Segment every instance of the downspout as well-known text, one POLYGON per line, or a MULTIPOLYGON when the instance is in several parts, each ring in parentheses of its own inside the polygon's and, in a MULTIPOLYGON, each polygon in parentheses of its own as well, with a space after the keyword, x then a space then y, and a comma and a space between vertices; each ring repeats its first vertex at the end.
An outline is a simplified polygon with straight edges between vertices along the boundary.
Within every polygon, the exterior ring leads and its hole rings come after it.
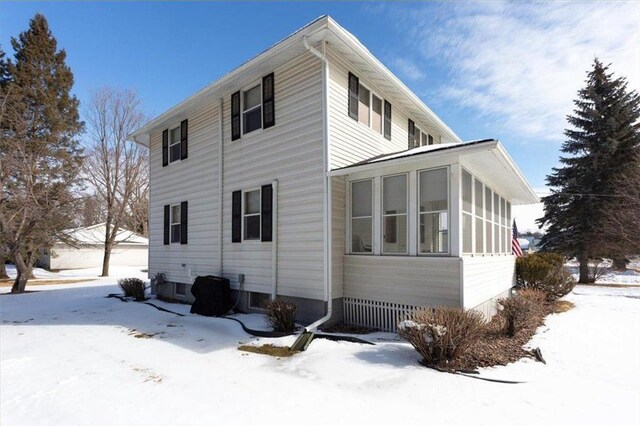
POLYGON ((219 127, 218 165, 218 198, 217 202, 218 214, 218 237, 217 235, 218 261, 219 271, 218 276, 222 277, 224 268, 223 267, 223 193, 223 146, 224 142, 223 115, 224 98, 220 98, 219 105, 218 123, 219 127))
POLYGON ((324 175, 323 192, 324 197, 323 218, 324 241, 323 248, 325 298, 327 302, 326 314, 322 317, 305 328, 305 332, 310 332, 329 320, 332 315, 332 261, 331 257, 332 231, 331 221, 332 205, 331 191, 332 191, 331 179, 328 174, 330 168, 329 157, 329 136, 328 123, 329 117, 328 80, 329 76, 328 63, 326 55, 326 41, 322 40, 323 48, 322 53, 313 47, 309 45, 307 36, 303 36, 303 41, 304 47, 311 53, 320 59, 322 63, 323 123, 323 173, 324 175))
POLYGON ((274 180, 272 184, 272 241, 271 245, 272 249, 272 285, 271 300, 275 299, 277 295, 277 271, 278 251, 277 252, 278 237, 278 180, 274 180))

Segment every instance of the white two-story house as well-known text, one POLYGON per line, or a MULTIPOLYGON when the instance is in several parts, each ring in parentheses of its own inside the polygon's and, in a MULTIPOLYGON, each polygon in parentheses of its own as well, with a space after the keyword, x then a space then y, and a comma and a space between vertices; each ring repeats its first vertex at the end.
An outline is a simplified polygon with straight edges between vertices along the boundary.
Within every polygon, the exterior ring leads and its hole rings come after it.
POLYGON ((164 273, 168 282, 157 290, 163 297, 190 300, 190 285, 199 274, 229 277, 241 310, 260 309, 267 299, 279 296, 298 305, 298 320, 313 328, 328 319, 394 331, 397 315, 419 305, 442 305, 478 309, 491 316, 497 298, 508 296, 514 280, 514 257, 511 253, 511 205, 537 203, 536 195, 502 145, 496 140, 463 141, 353 36, 328 16, 320 17, 153 120, 132 135, 133 140, 150 148, 150 219, 149 274, 164 273))

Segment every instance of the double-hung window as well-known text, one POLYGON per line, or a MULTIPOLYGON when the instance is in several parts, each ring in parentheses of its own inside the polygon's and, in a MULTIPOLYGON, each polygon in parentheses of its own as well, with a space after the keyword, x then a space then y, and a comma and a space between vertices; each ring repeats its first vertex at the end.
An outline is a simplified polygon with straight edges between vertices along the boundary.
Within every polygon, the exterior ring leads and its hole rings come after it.
POLYGON ((181 127, 177 126, 169 131, 169 162, 173 162, 181 159, 181 127))
POLYGON ((383 130, 383 101, 378 97, 374 94, 371 94, 371 128, 376 132, 381 134, 383 130))
POLYGON ((262 91, 261 84, 258 84, 250 89, 242 92, 243 102, 242 114, 243 134, 246 134, 255 130, 262 128, 262 91))
POLYGON ((360 84, 359 89, 358 114, 358 121, 366 126, 370 126, 370 92, 367 88, 360 84))
POLYGON ((372 253, 373 217, 373 181, 369 179, 367 180, 351 182, 351 253, 372 253))
POLYGON ((244 191, 244 199, 243 208, 244 206, 243 216, 244 240, 260 240, 261 234, 261 192, 259 188, 258 190, 244 191))
POLYGON ((420 171, 419 177, 419 253, 448 253, 448 171, 446 167, 432 170, 420 171))
POLYGON ((176 205, 172 205, 170 210, 171 214, 170 219, 170 243, 181 243, 181 204, 176 205))
POLYGON ((382 203, 383 237, 382 252, 386 254, 407 254, 407 236, 408 232, 407 223, 407 210, 408 205, 407 188, 407 174, 383 177, 382 182, 383 187, 382 194, 382 203))
POLYGON ((349 72, 348 87, 349 94, 348 101, 348 113, 350 117, 370 128, 387 139, 391 141, 392 108, 391 104, 378 95, 374 94, 372 90, 361 84, 359 78, 353 74, 349 72))

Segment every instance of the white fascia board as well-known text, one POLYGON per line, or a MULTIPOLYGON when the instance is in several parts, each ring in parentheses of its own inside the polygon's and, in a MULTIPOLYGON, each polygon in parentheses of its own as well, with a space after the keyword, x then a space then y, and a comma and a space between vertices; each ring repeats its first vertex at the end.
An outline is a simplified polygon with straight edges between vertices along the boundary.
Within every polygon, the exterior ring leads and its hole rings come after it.
POLYGON ((521 204, 535 204, 541 201, 531 186, 522 172, 517 166, 502 144, 498 141, 496 149, 496 153, 499 153, 498 159, 502 162, 506 169, 518 179, 526 194, 525 201, 521 204))
POLYGON ((342 27, 330 17, 328 17, 328 28, 334 35, 340 39, 378 72, 400 89, 403 94, 419 109, 421 110, 429 117, 450 137, 457 142, 462 142, 462 139, 448 126, 419 98, 396 76, 383 64, 354 36, 342 27))

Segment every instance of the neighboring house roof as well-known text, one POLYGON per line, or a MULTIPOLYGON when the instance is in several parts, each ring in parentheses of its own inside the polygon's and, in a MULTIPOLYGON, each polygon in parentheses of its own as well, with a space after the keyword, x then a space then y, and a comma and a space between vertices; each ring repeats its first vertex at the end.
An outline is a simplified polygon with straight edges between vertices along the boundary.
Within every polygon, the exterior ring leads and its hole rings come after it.
MULTIPOLYGON (((65 233, 75 244, 82 245, 103 245, 105 241, 106 223, 101 223, 95 225, 66 230, 65 233)), ((116 238, 116 243, 121 244, 143 246, 148 246, 148 239, 131 231, 120 228, 119 227, 116 238)))
MULTIPOLYGON (((426 159, 434 159, 440 156, 454 156, 460 159, 482 164, 481 170, 491 174, 482 178, 486 181, 494 181, 499 180, 512 201, 513 205, 537 203, 539 199, 531 186, 499 141, 494 139, 484 139, 457 143, 429 145, 389 154, 380 155, 355 164, 331 171, 328 175, 333 176, 348 175, 385 166, 393 166, 422 161, 426 159)), ((451 161, 458 162, 456 158, 451 161)))
POLYGON ((287 62, 306 51, 303 42, 305 36, 311 45, 325 39, 344 58, 350 61, 364 77, 373 82, 393 98, 394 107, 400 107, 410 116, 418 118, 437 129, 451 142, 461 142, 460 138, 420 99, 370 52, 358 39, 339 25, 331 17, 324 15, 311 22, 201 90, 149 122, 128 137, 136 142, 148 146, 151 132, 186 118, 189 111, 210 102, 214 102, 220 98, 241 89, 246 83, 271 71, 279 65, 287 62))

